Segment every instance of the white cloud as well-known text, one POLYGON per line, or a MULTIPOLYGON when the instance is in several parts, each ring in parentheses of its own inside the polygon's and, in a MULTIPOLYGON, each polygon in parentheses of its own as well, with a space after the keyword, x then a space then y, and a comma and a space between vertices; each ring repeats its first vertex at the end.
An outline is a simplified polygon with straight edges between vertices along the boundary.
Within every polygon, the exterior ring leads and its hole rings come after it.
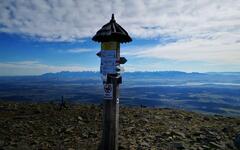
POLYGON ((96 71, 97 69, 98 68, 89 67, 85 67, 78 65, 73 65, 69 66, 59 65, 60 66, 54 65, 49 65, 35 61, 17 61, 15 62, 5 62, 0 63, 0 67, 1 73, 0 71, 0 76, 19 75, 39 75, 45 73, 51 72, 70 71, 96 71))
MULTIPOLYGON (((199 61, 223 64, 240 64, 240 14, 240 0, 147 0, 90 0, 86 1, 82 0, 1 0, 0 3, 0 32, 15 33, 29 35, 44 40, 53 41, 71 41, 93 36, 98 29, 105 23, 109 21, 111 13, 114 12, 117 20, 129 33, 133 38, 148 38, 171 37, 179 40, 174 43, 161 43, 155 46, 140 48, 136 51, 125 54, 141 57, 152 57, 182 61, 199 61)), ((70 50, 73 52, 83 52, 84 50, 70 50)))
POLYGON ((17 33, 21 33, 41 38, 47 40, 55 40, 66 41, 84 38, 85 37, 92 37, 99 28, 110 19, 111 12, 115 12, 117 21, 125 27, 133 37, 141 37, 143 38, 156 37, 164 35, 168 35, 176 37, 200 37, 204 36, 211 37, 220 32, 224 32, 239 33, 240 27, 240 1, 238 0, 182 0, 181 1, 177 0, 139 0, 135 1, 129 0, 90 0, 86 1, 82 0, 36 0, 9 0, 5 1, 0 1, 0 32, 17 33))
POLYGON ((62 53, 64 51, 70 53, 81 53, 90 52, 94 50, 87 48, 73 48, 75 49, 62 50, 62 53))
POLYGON ((197 61, 202 62, 231 64, 240 64, 240 42, 235 39, 240 39, 240 35, 222 33, 212 38, 208 39, 202 39, 196 38, 180 40, 176 42, 167 44, 168 45, 163 45, 159 44, 159 45, 142 48, 139 48, 139 50, 131 53, 126 53, 127 55, 139 57, 150 57, 163 59, 167 59, 181 61, 197 61), (227 38, 224 37, 227 36, 227 38))
POLYGON ((211 63, 213 64, 199 63, 192 63, 194 64, 188 63, 187 65, 183 63, 179 62, 171 63, 162 63, 161 61, 158 63, 147 63, 143 65, 140 65, 137 63, 130 64, 126 65, 125 69, 127 72, 142 71, 175 71, 194 72, 224 72, 235 72, 239 70, 240 70, 240 66, 237 64, 229 66, 230 65, 222 64, 217 64, 211 63))

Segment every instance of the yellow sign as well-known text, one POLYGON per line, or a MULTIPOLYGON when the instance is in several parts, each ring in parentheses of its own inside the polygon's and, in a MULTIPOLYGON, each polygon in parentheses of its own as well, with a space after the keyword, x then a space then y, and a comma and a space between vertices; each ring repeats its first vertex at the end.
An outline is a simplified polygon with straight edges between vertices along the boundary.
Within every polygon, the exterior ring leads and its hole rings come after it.
POLYGON ((101 49, 104 50, 119 50, 120 48, 120 43, 118 42, 103 42, 101 45, 101 49))

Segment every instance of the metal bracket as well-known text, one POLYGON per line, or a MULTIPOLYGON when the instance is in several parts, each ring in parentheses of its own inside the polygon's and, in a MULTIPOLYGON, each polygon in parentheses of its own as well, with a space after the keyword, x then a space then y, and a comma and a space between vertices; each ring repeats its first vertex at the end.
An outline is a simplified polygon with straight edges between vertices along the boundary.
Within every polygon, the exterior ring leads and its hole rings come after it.
POLYGON ((122 77, 120 75, 116 74, 108 74, 107 77, 106 84, 113 84, 114 83, 114 79, 117 79, 117 84, 122 84, 122 77))

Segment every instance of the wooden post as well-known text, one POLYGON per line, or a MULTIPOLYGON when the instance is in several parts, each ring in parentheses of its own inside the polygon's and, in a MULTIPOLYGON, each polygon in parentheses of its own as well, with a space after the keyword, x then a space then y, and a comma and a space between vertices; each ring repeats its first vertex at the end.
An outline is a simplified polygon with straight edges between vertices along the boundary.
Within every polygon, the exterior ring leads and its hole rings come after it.
MULTIPOLYGON (((102 138, 101 149, 104 150, 117 150, 118 148, 118 138, 119 118, 119 89, 118 78, 115 74, 109 76, 113 85, 113 97, 111 100, 107 99, 104 99, 103 102, 104 103, 103 106, 104 106, 103 111, 103 129, 102 138)), ((101 46, 101 49, 104 50, 116 50, 116 58, 119 59, 120 57, 120 43, 116 42, 103 42, 101 46)))
POLYGON ((104 150, 118 150, 118 139, 119 117, 119 85, 122 81, 122 78, 120 76, 120 72, 124 72, 120 65, 126 63, 126 58, 120 56, 120 43, 125 43, 133 41, 126 31, 118 24, 117 24, 113 13, 110 22, 106 24, 99 30, 97 32, 92 39, 92 40, 97 42, 101 42, 101 52, 97 52, 97 56, 101 57, 101 67, 100 72, 103 76, 104 84, 106 84, 104 87, 105 93, 105 97, 103 101, 103 127, 102 140, 99 149, 104 150), (107 79, 104 79, 106 75, 107 75, 107 79), (106 52, 110 49, 111 51, 106 52))

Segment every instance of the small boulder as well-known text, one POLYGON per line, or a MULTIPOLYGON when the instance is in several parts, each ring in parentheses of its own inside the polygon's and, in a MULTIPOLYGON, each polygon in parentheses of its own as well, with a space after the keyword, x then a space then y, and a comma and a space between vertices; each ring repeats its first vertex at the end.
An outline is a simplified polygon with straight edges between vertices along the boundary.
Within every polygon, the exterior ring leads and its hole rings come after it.
POLYGON ((148 123, 150 121, 148 119, 144 118, 142 118, 141 121, 145 123, 148 123))
POLYGON ((78 120, 82 121, 84 119, 80 116, 78 116, 78 120))
POLYGON ((240 150, 240 131, 235 137, 234 142, 235 147, 236 145, 236 148, 240 150))
POLYGON ((183 138, 186 138, 185 134, 181 132, 173 131, 173 134, 179 136, 183 138))
POLYGON ((210 145, 214 148, 221 149, 225 149, 225 146, 218 144, 214 142, 210 142, 210 145))
POLYGON ((147 142, 143 142, 142 141, 141 146, 149 148, 150 146, 147 142))
POLYGON ((75 127, 70 127, 66 129, 66 132, 72 132, 72 131, 74 128, 75 127))
POLYGON ((0 140, 0 147, 3 147, 4 143, 4 141, 0 140))
POLYGON ((175 142, 171 143, 170 147, 174 150, 184 150, 185 148, 183 144, 179 142, 175 142))

